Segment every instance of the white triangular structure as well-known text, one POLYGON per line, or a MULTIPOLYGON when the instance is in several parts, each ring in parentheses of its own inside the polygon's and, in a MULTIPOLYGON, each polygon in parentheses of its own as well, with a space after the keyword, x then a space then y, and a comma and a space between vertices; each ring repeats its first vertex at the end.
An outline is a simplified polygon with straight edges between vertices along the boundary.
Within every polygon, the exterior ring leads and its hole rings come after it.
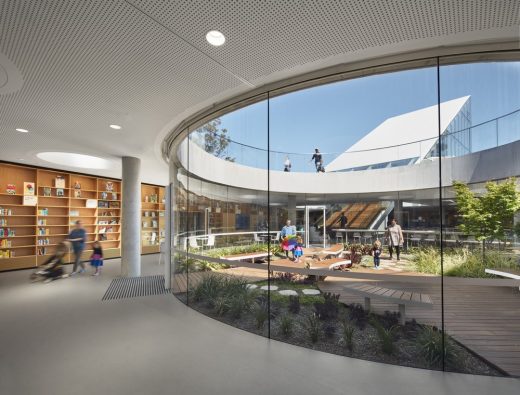
MULTIPOLYGON (((427 156, 438 141, 438 106, 434 105, 408 113, 389 118, 382 123, 326 166, 326 172, 356 170, 363 170, 368 166, 380 164, 380 167, 404 165, 418 163, 427 156)), ((441 134, 445 132, 450 124, 468 101, 470 95, 440 103, 441 119, 441 134)))

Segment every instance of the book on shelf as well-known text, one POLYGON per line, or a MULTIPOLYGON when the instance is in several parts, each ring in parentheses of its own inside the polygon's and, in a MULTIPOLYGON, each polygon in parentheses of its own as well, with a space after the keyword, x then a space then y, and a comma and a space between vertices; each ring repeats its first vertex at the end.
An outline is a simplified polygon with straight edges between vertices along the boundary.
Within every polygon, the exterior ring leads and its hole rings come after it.
POLYGON ((109 204, 108 208, 119 208, 120 206, 118 201, 112 201, 108 202, 109 204))
POLYGON ((24 195, 23 198, 23 205, 26 206, 36 206, 38 201, 37 196, 31 195, 24 195))
POLYGON ((23 194, 27 196, 33 196, 35 193, 35 183, 33 182, 25 182, 23 183, 24 187, 24 191, 23 194))
POLYGON ((0 228, 0 237, 12 237, 16 236, 16 233, 14 229, 6 228, 0 228))
POLYGON ((16 193, 16 185, 14 184, 7 184, 6 189, 6 193, 9 195, 15 195, 16 193))
POLYGON ((112 197, 111 195, 112 200, 118 200, 118 196, 116 192, 112 192, 112 197))
POLYGON ((79 217, 79 210, 69 210, 69 216, 74 217, 79 217))
POLYGON ((41 216, 47 216, 48 214, 48 208, 44 208, 42 209, 38 209, 38 215, 41 216))
POLYGON ((45 247, 39 247, 37 250, 37 254, 40 256, 46 255, 47 253, 47 248, 45 247))
POLYGON ((76 180, 73 187, 75 189, 81 189, 81 185, 79 181, 77 180, 76 180))
POLYGON ((8 250, 0 250, 0 259, 4 259, 14 257, 15 254, 14 251, 8 250))
POLYGON ((97 206, 98 201, 95 199, 87 199, 85 204, 86 206, 86 208, 96 208, 97 206))
POLYGON ((66 188, 66 185, 65 180, 63 176, 57 176, 54 181, 55 187, 58 188, 66 188))
POLYGON ((43 190, 43 196, 48 197, 52 196, 51 195, 51 188, 47 187, 44 187, 43 190))
POLYGON ((7 216, 9 216, 13 215, 12 209, 8 208, 2 208, 0 205, 0 215, 7 216))
POLYGON ((56 196, 59 197, 64 197, 64 189, 62 188, 57 188, 56 191, 56 196))
POLYGON ((108 192, 112 192, 114 188, 114 186, 113 182, 111 182, 107 181, 105 185, 105 190, 108 192))
POLYGON ((81 198, 81 190, 79 189, 74 189, 73 194, 74 198, 81 198))

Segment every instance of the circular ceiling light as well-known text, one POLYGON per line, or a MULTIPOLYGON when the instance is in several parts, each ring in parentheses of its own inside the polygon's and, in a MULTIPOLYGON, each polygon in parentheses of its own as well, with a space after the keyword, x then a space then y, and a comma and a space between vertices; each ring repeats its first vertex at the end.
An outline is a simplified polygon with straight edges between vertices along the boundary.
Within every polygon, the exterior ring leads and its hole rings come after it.
POLYGON ((28 133, 29 131, 25 129, 21 128, 16 128, 16 131, 23 133, 28 133))
POLYGON ((64 166, 70 166, 79 168, 96 169, 106 169, 110 168, 110 161, 105 159, 93 156, 81 154, 74 153, 60 152, 43 152, 36 154, 38 158, 51 163, 64 166))
POLYGON ((120 125, 112 124, 108 126, 113 129, 118 130, 122 129, 122 127, 120 125))
POLYGON ((211 30, 213 31, 209 31, 206 35, 206 38, 209 43, 214 46, 220 46, 224 44, 226 40, 224 35, 220 32, 215 30, 211 30))

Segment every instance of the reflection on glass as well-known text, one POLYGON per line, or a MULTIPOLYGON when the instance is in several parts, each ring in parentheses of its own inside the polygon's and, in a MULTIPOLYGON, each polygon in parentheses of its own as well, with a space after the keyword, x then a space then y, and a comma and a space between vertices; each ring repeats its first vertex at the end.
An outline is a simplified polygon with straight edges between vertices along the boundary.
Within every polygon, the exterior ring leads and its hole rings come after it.
POLYGON ((293 344, 342 355, 398 365, 489 375, 520 375, 520 361, 515 345, 520 343, 518 324, 507 315, 519 309, 506 272, 517 270, 518 196, 517 180, 506 181, 520 172, 518 158, 520 129, 519 62, 464 64, 452 65, 444 58, 438 71, 435 60, 426 60, 420 68, 347 80, 285 94, 275 93, 196 127, 177 146, 170 169, 176 193, 173 211, 177 247, 176 276, 180 297, 197 310, 236 327, 293 344), (436 76, 440 75, 440 103, 438 97, 436 76), (471 227, 465 222, 471 217, 478 220, 471 227), (477 203, 486 207, 475 214, 477 203))

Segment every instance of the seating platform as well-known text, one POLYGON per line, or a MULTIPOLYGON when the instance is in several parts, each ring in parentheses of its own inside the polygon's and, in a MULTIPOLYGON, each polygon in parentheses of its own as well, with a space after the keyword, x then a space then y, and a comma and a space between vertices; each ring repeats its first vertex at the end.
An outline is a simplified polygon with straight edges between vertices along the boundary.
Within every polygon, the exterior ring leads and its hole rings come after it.
POLYGON ((405 310, 405 306, 408 305, 422 306, 428 308, 432 308, 433 304, 430 296, 429 295, 416 292, 409 292, 401 290, 391 289, 362 283, 360 284, 356 284, 344 286, 343 289, 348 292, 359 294, 364 296, 365 304, 365 310, 370 311, 370 299, 375 298, 388 300, 397 303, 399 307, 400 319, 400 323, 404 326, 406 319, 405 310))
POLYGON ((254 263, 256 259, 265 258, 273 254, 265 251, 257 251, 259 252, 254 252, 239 254, 227 256, 221 256, 220 259, 222 259, 232 261, 244 261, 251 260, 252 263, 254 263))
MULTIPOLYGON (((515 279, 516 280, 520 280, 520 270, 508 269, 496 269, 486 268, 485 271, 486 273, 507 278, 515 279)), ((519 289, 520 291, 520 287, 519 285, 519 289)))

